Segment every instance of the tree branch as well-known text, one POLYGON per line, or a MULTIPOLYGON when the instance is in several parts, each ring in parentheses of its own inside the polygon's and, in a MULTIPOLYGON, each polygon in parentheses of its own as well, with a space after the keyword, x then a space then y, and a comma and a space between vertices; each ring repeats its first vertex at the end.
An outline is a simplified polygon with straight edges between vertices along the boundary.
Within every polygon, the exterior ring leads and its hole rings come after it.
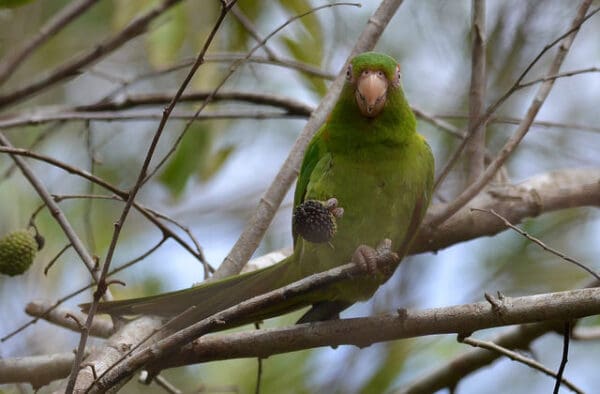
POLYGON ((16 103, 34 95, 60 81, 79 75, 82 69, 117 49, 133 38, 145 32, 149 24, 155 19, 181 0, 165 0, 160 4, 133 20, 122 30, 117 34, 105 40, 88 51, 76 55, 61 65, 44 77, 12 92, 0 96, 0 108, 16 103))
POLYGON ((18 48, 3 58, 0 64, 0 85, 2 85, 14 72, 19 65, 32 53, 54 35, 64 28, 71 22, 86 11, 99 0, 80 0, 74 1, 68 4, 43 26, 39 29, 39 33, 25 42, 18 48))
MULTIPOLYGON (((202 362, 226 359, 252 357, 267 357, 277 354, 324 346, 354 345, 362 348, 378 342, 432 335, 453 333, 457 334, 470 333, 483 329, 507 325, 543 322, 533 326, 562 327, 562 323, 556 324, 553 320, 567 320, 600 314, 600 288, 588 288, 568 291, 512 298, 506 297, 500 301, 501 309, 497 309, 487 301, 456 306, 418 310, 400 310, 399 312, 372 317, 353 318, 298 325, 281 328, 268 329, 202 337, 183 347, 180 352, 159 364, 162 369, 202 362)), ((518 329, 540 333, 541 329, 531 330, 529 325, 518 329)), ((511 347, 501 340, 493 340, 504 347, 511 347)), ((522 341, 524 336, 519 333, 519 337, 522 341)))
POLYGON ((467 184, 471 184, 477 180, 484 170, 485 144, 485 131, 486 123, 480 121, 484 106, 486 87, 486 38, 485 15, 486 9, 485 0, 472 0, 472 24, 471 33, 472 39, 471 74, 471 82, 469 96, 469 130, 470 140, 466 146, 467 168, 467 184))
POLYGON ((490 351, 499 353, 501 355, 528 366, 545 374, 552 377, 557 378, 558 382, 578 394, 584 394, 583 390, 580 389, 571 382, 562 376, 560 377, 554 372, 539 362, 529 357, 526 357, 516 352, 501 346, 492 341, 484 341, 469 337, 459 340, 463 343, 490 351))
POLYGON ((436 251, 460 242, 487 235, 493 235, 507 228, 502 222, 488 214, 470 210, 474 208, 488 210, 492 209, 515 224, 520 223, 523 219, 571 207, 591 206, 600 207, 600 168, 574 169, 555 171, 535 176, 515 185, 504 185, 490 188, 476 197, 444 223, 435 227, 431 224, 438 215, 438 211, 444 209, 444 205, 431 206, 409 253, 419 253, 427 251, 436 251))
MULTIPOLYGON (((36 191, 44 203, 48 208, 51 214, 59 225, 82 261, 90 273, 93 279, 98 282, 100 278, 96 269, 96 263, 87 249, 77 234, 72 227, 69 221, 42 182, 34 173, 25 160, 18 155, 14 154, 10 154, 15 163, 19 168, 25 177, 36 191)), ((13 148, 9 140, 0 131, 0 145, 9 148, 13 148)), ((106 300, 113 299, 109 291, 103 295, 106 300)))

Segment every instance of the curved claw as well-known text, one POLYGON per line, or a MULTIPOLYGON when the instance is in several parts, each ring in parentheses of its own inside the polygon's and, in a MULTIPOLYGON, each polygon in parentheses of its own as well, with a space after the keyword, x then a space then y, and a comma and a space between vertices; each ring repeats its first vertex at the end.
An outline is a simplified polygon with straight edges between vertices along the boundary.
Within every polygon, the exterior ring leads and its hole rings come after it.
POLYGON ((334 217, 339 219, 343 216, 344 210, 342 207, 338 206, 338 200, 335 198, 331 198, 326 201, 324 205, 325 207, 333 216, 334 217))
POLYGON ((392 243, 390 239, 385 239, 374 249, 366 245, 360 245, 355 251, 352 258, 352 262, 356 264, 364 271, 370 274, 376 274, 380 273, 387 276, 392 274, 400 260, 398 254, 392 251, 392 243))

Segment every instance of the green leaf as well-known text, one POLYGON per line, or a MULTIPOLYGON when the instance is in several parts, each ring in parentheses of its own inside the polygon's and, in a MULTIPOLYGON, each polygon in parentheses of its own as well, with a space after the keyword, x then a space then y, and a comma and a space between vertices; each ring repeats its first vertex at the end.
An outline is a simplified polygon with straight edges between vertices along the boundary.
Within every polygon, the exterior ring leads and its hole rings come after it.
POLYGON ((187 25, 187 16, 185 10, 185 4, 182 3, 172 8, 156 20, 151 26, 150 32, 146 37, 146 47, 150 63, 153 67, 158 68, 171 64, 177 57, 182 47, 186 37, 187 25))
POLYGON ((167 186, 173 195, 179 197, 191 175, 195 174, 202 166, 202 164, 209 152, 212 144, 212 135, 207 122, 196 122, 190 126, 186 134, 181 141, 177 150, 158 179, 167 186))
MULTIPOLYGON (((303 35, 302 39, 296 40, 289 37, 284 37, 283 40, 285 45, 291 53, 294 58, 299 61, 315 65, 320 66, 322 47, 319 42, 315 42, 314 38, 306 35, 303 35)), ((321 96, 325 94, 326 90, 326 86, 324 80, 318 77, 302 75, 302 79, 310 85, 308 86, 321 96)))
MULTIPOLYGON (((315 13, 304 16, 300 20, 300 28, 296 29, 293 36, 287 36, 282 38, 285 46, 294 58, 299 61, 311 64, 320 67, 323 56, 323 33, 321 24, 315 13)), ((282 6, 292 14, 295 15, 308 11, 312 8, 310 2, 303 0, 281 1, 282 6)), ((301 76, 308 83, 310 88, 320 95, 324 95, 326 91, 326 86, 324 81, 320 78, 312 76, 301 76)))
MULTIPOLYGON (((225 43, 230 51, 243 51, 247 50, 247 47, 251 47, 255 45, 256 41, 244 27, 231 14, 230 18, 234 22, 230 24, 231 33, 225 43)), ((265 9, 264 0, 238 0, 236 5, 246 17, 256 25, 256 21, 262 12, 264 13, 265 9)))
POLYGON ((114 31, 119 31, 124 27, 137 15, 151 8, 157 1, 137 0, 133 0, 125 1, 117 0, 113 2, 114 11, 112 15, 112 27, 114 31))
POLYGON ((167 186, 172 194, 176 197, 180 196, 190 178, 195 175, 200 181, 205 182, 211 179, 219 171, 235 149, 235 145, 230 145, 219 149, 213 152, 214 133, 208 122, 197 122, 192 125, 182 140, 177 150, 168 163, 166 167, 159 177, 160 182, 167 186))
POLYGON ((220 149, 213 154, 207 156, 207 160, 204 160, 202 165, 199 170, 199 177, 202 181, 206 181, 213 177, 222 167, 231 154, 236 148, 232 145, 220 149))

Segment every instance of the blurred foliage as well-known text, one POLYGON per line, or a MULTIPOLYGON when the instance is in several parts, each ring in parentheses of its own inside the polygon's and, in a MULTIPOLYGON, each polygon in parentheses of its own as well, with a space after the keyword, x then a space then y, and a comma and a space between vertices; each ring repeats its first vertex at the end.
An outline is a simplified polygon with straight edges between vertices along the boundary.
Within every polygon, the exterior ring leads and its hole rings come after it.
POLYGON ((29 3, 33 1, 34 0, 0 0, 0 8, 12 8, 22 6, 29 3))
MULTIPOLYGON (((213 265, 224 257, 280 165, 303 122, 286 118, 195 121, 163 168, 143 188, 138 200, 190 228, 213 265)), ((469 242, 438 253, 405 260, 400 271, 371 303, 355 306, 346 316, 384 312, 401 306, 419 308, 480 300, 484 291, 518 295, 576 288, 588 280, 588 275, 511 231, 469 242)), ((36 114, 40 106, 55 107, 95 103, 109 96, 117 101, 134 94, 175 92, 190 67, 171 72, 163 71, 195 58, 219 13, 219 1, 183 1, 152 22, 148 31, 71 79, 1 112, 0 119, 20 111, 36 114), (155 76, 137 81, 136 77, 154 72, 155 76)), ((376 48, 401 58, 405 91, 412 104, 461 128, 467 124, 470 54, 470 2, 405 1, 376 48)), ((298 392, 385 392, 439 366, 466 349, 452 338, 397 341, 362 349, 344 347, 279 355, 263 360, 262 393, 298 392)), ((123 190, 131 189, 157 126, 156 120, 119 122, 60 122, 2 130, 15 146, 34 150, 95 174, 123 190)), ((565 123, 567 128, 533 128, 506 166, 512 182, 557 168, 599 166, 600 139, 597 132, 582 132, 572 124, 599 124, 597 76, 583 75, 558 81, 539 118, 565 123)), ((486 105, 504 93, 538 52, 566 30, 577 4, 560 0, 532 1, 487 1, 488 67, 486 105)), ((101 1, 42 45, 0 88, 0 95, 29 84, 81 53, 89 51, 158 4, 158 0, 101 1)), ((266 44, 276 57, 316 66, 335 74, 377 3, 363 1, 363 8, 337 7, 306 16, 286 27, 266 44)), ((0 315, 15 317, 0 321, 1 336, 27 320, 22 306, 34 297, 55 300, 89 283, 89 274, 72 250, 65 252, 45 278, 43 268, 67 242, 49 211, 43 209, 36 221, 47 242, 30 271, 13 282, 0 278, 0 315)), ((160 250, 120 276, 129 286, 113 290, 117 298, 185 287, 200 279, 198 260, 170 239, 160 250)), ((599 251, 597 210, 579 208, 543 215, 520 225, 524 230, 585 263, 595 264, 599 251)), ((272 93, 314 104, 325 93, 328 82, 281 66, 255 64, 241 66, 222 90, 272 93)), ((255 391, 257 360, 231 360, 163 372, 185 392, 233 388, 242 393, 255 391)), ((40 30, 69 1, 0 0, 0 60, 40 30)), ((65 199, 60 205, 87 246, 103 261, 123 202, 112 200, 65 199)), ((41 201, 5 154, 0 154, 0 234, 24 226, 41 201)), ((39 323, 0 347, 1 357, 65 351, 76 345, 78 335, 39 323)), ((323 3, 308 0, 238 1, 237 6, 262 37, 289 18, 323 3)), ((546 377, 529 376, 529 370, 517 367, 505 373, 500 362, 461 383, 459 393, 479 393, 482 387, 503 387, 507 379, 527 382, 526 387, 511 387, 513 393, 545 392, 546 377)), ((123 229, 112 268, 145 253, 164 235, 134 210, 123 229)), ((51 192, 60 195, 101 194, 110 198, 111 193, 54 167, 28 160, 51 192)), ((209 50, 209 54, 246 53, 258 41, 230 14, 209 50)), ((594 17, 582 28, 563 70, 589 67, 598 63, 598 17, 594 17)), ((420 119, 419 128, 434 148, 438 169, 443 166, 460 141, 420 119)), ((219 83, 231 64, 230 60, 203 64, 187 90, 211 91, 219 83)), ((591 391, 600 384, 597 376, 576 374, 593 363, 599 349, 595 342, 570 358, 569 371, 591 391)), ((289 199, 262 246, 275 250, 289 243, 289 199)), ((521 117, 536 88, 520 90, 499 109, 498 115, 521 117)), ((489 154, 494 155, 514 130, 514 125, 491 123, 487 134, 489 154)), ((438 200, 449 199, 464 188, 464 166, 459 164, 438 193, 438 200)), ((185 122, 170 120, 153 164, 171 149, 185 122)), ((205 110, 229 112, 257 107, 214 101, 205 110)), ((555 52, 552 48, 525 80, 537 79, 555 52)), ((154 385, 147 387, 132 380, 123 392, 163 392, 154 385)), ((265 322, 267 327, 287 326, 295 321, 297 314, 265 322)), ((175 111, 195 111, 201 103, 179 104, 175 111)), ((71 307, 89 300, 91 291, 67 303, 71 307)), ((587 318, 584 325, 598 325, 598 318, 587 318)), ((269 58, 269 53, 259 49, 255 55, 269 58)), ((188 239, 181 230, 169 224, 181 236, 188 239)), ((160 114, 162 106, 149 108, 160 114)))
POLYGON ((234 149, 234 146, 226 146, 215 151, 211 151, 215 137, 215 133, 210 127, 209 123, 194 123, 190 127, 182 139, 180 146, 167 165, 159 178, 169 189, 175 196, 179 196, 183 191, 186 184, 190 176, 196 174, 200 180, 206 182, 217 173, 221 166, 226 163, 227 159, 234 149))

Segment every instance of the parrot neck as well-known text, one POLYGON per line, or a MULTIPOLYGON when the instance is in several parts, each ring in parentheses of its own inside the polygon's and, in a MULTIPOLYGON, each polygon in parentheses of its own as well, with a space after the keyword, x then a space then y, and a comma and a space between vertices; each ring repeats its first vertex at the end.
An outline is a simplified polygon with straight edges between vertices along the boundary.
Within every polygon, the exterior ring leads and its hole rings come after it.
POLYGON ((362 115, 357 106, 351 86, 345 86, 336 105, 333 110, 327 122, 327 135, 323 136, 332 151, 343 150, 363 149, 374 145, 394 147, 407 144, 410 140, 416 136, 416 121, 413 113, 408 104, 400 87, 390 89, 385 106, 378 116, 372 118, 368 118, 362 115))

